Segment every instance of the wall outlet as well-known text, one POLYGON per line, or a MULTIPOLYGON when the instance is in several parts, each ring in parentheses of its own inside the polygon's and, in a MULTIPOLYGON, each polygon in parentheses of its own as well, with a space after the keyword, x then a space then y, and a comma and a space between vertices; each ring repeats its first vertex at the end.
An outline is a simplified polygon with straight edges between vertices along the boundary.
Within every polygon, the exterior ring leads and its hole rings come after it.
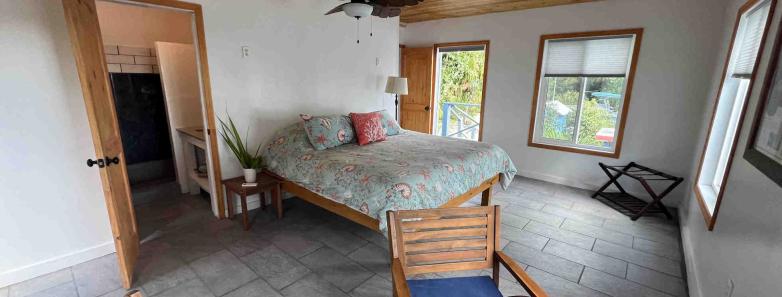
POLYGON ((243 59, 245 57, 249 57, 250 53, 250 48, 247 46, 241 46, 242 55, 243 59))
POLYGON ((376 57, 375 62, 376 66, 380 66, 381 64, 381 59, 378 57, 376 57))

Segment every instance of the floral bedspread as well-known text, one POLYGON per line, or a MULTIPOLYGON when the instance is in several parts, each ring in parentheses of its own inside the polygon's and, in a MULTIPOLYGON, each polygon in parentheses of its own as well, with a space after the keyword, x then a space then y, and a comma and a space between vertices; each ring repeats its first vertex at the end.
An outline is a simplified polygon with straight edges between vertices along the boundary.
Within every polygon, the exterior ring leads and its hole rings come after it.
POLYGON ((379 220, 381 231, 386 229, 386 210, 437 208, 451 199, 464 193, 496 174, 501 174, 500 183, 504 189, 509 185, 517 171, 506 152, 497 146, 484 143, 437 136, 404 130, 398 135, 388 136, 387 140, 362 146, 352 143, 318 151, 309 142, 302 123, 298 123, 278 131, 262 153, 267 169, 315 193, 350 207, 379 220))

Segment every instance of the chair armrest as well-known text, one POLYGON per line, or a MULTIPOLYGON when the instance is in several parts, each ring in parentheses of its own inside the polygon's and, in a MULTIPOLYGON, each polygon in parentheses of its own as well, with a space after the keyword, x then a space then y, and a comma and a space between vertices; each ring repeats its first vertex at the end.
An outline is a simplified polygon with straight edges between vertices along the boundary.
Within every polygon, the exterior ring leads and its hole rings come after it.
POLYGON ((394 292, 393 296, 398 297, 411 297, 408 285, 406 281, 406 277, 400 261, 398 258, 393 258, 391 266, 392 280, 393 288, 394 292))
POLYGON ((508 269, 508 270, 520 284, 530 295, 532 297, 546 297, 548 296, 545 292, 516 262, 502 251, 495 251, 495 258, 508 269))

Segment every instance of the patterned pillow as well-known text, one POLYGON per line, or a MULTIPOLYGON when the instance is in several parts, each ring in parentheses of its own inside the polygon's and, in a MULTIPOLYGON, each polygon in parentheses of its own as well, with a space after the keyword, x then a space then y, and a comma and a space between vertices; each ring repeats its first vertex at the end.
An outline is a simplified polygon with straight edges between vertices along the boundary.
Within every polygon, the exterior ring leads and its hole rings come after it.
POLYGON ((395 119, 389 114, 387 110, 381 110, 377 112, 381 114, 381 121, 382 125, 386 132, 386 135, 390 136, 399 134, 401 129, 399 125, 395 119))
POLYGON ((306 114, 299 115, 304 121, 304 126, 308 137, 313 146, 317 150, 322 150, 353 142, 354 140, 354 132, 350 118, 342 115, 314 116, 306 114))
POLYGON ((365 145, 374 142, 382 141, 386 139, 386 134, 381 121, 381 114, 378 112, 373 112, 371 113, 351 113, 350 117, 353 122, 359 145, 365 145))

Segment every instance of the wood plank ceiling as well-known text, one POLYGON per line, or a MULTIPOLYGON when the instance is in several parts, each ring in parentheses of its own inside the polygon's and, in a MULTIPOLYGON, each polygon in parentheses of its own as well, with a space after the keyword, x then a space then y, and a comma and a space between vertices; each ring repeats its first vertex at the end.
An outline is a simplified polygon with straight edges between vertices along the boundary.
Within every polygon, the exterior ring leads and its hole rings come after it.
POLYGON ((400 21, 403 23, 410 23, 441 19, 485 14, 499 12, 528 9, 561 5, 581 3, 598 1, 600 0, 425 0, 417 5, 403 8, 400 21))

